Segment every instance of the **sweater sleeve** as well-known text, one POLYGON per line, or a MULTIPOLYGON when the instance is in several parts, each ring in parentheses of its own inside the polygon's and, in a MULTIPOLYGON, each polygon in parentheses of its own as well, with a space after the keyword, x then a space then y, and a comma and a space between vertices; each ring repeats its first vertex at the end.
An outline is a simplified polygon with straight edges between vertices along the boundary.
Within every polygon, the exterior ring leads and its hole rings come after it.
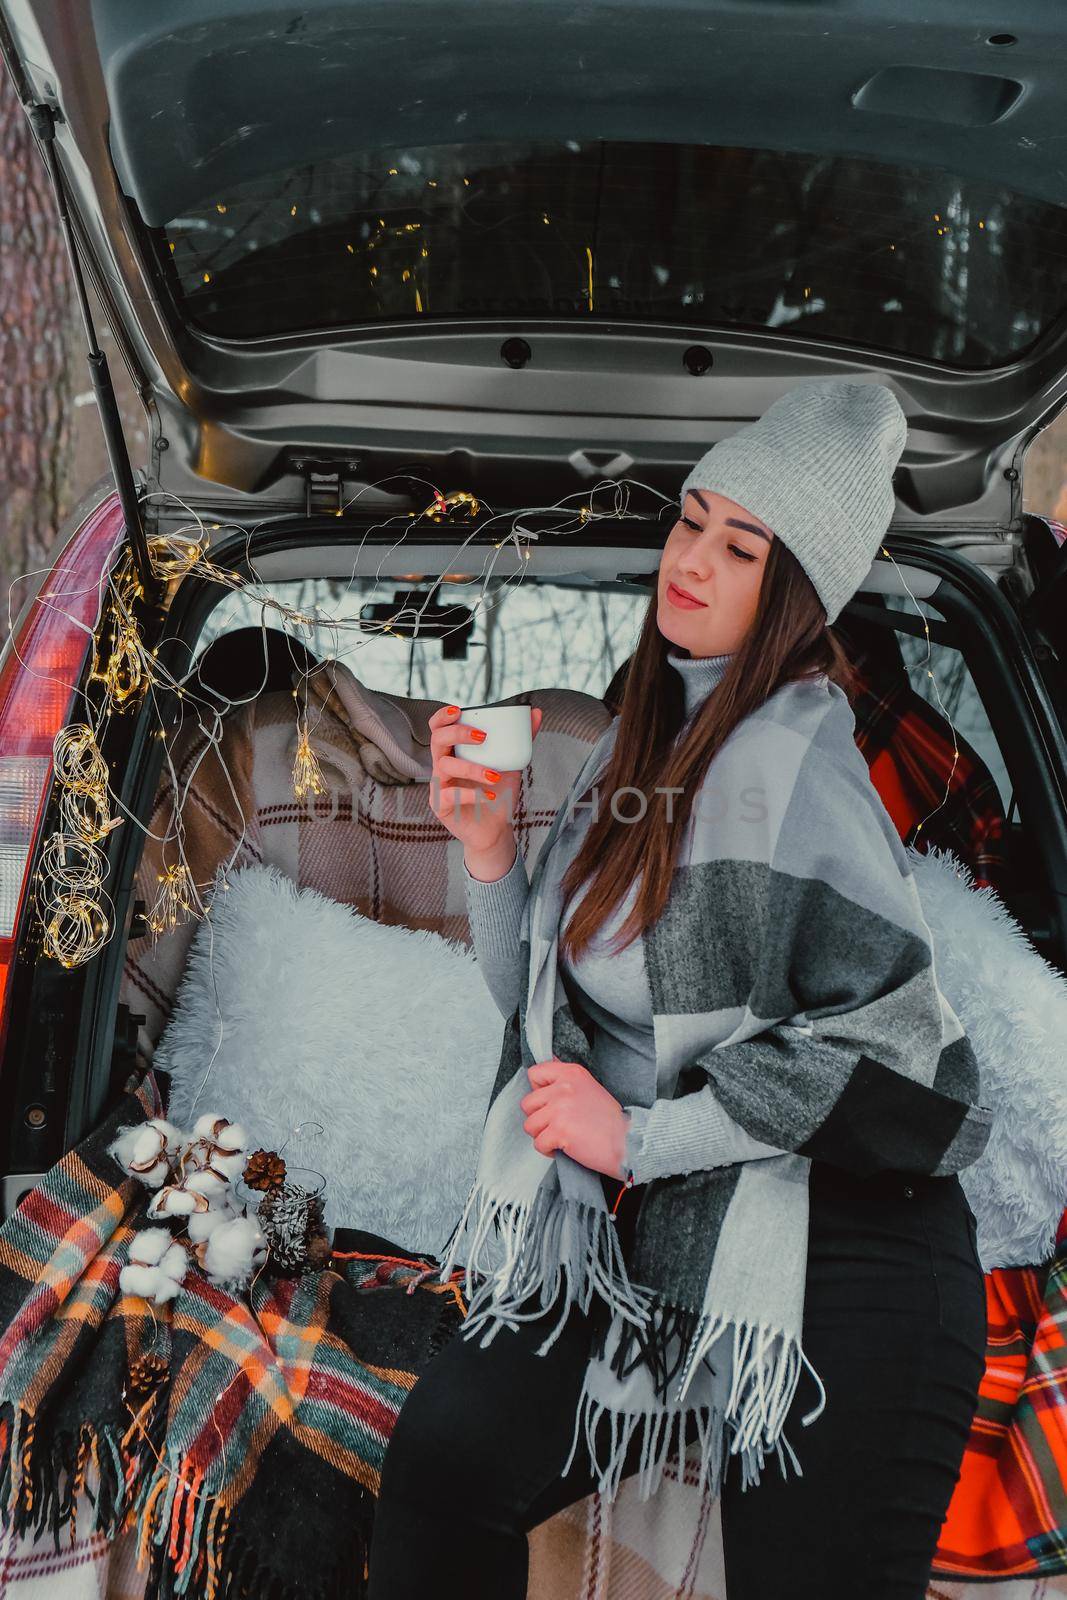
POLYGON ((785 1154, 781 1147, 754 1138, 724 1110, 708 1085, 674 1099, 658 1098, 651 1106, 625 1105, 630 1117, 623 1164, 627 1178, 635 1184, 643 1184, 652 1179, 785 1154))
MULTIPOLYGON (((477 962, 494 1000, 505 1019, 510 1021, 517 1007, 527 975, 520 961, 520 933, 523 913, 530 888, 530 879, 518 848, 510 870, 499 879, 487 881, 476 879, 462 863, 469 924, 477 962)), ((610 746, 618 720, 616 716, 588 751, 558 810, 562 810, 581 789, 610 746)))
POLYGON ((721 1106, 753 1137, 863 1176, 887 1169, 943 1177, 976 1162, 992 1133, 993 1109, 979 1104, 980 1073, 970 1040, 938 984, 932 943, 906 853, 854 744, 849 757, 812 746, 789 788, 769 766, 763 774, 771 849, 740 864, 718 852, 690 863, 685 886, 705 937, 691 955, 680 949, 671 980, 681 992, 713 988, 717 962, 735 960, 738 937, 745 939, 745 1005, 732 1034, 688 1060, 707 1080, 721 1106), (745 917, 744 925, 722 914, 731 901, 745 917))
POLYGON ((507 873, 495 880, 486 881, 475 878, 463 863, 463 871, 470 929, 477 963, 492 996, 503 1016, 510 1019, 518 1005, 523 977, 519 953, 521 920, 529 888, 529 881, 521 853, 516 849, 515 859, 507 873))

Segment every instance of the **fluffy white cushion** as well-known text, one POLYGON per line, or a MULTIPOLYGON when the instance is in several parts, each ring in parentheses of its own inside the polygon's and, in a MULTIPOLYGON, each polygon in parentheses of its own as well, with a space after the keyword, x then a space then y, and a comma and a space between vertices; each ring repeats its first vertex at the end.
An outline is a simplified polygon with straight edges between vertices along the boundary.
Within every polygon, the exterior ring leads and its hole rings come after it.
POLYGON ((968 1034, 981 1068, 981 1103, 996 1109, 996 1117, 988 1144, 980 1159, 960 1173, 960 1181, 977 1220, 979 1256, 985 1268, 1043 1263, 1054 1254, 1056 1230, 1067 1201, 1067 979, 1038 954, 991 887, 974 888, 971 874, 953 854, 933 849, 924 854, 910 847, 909 852, 924 916, 932 932, 938 983, 968 1034))
POLYGON ((439 1254, 463 1208, 473 1177, 504 1025, 470 951, 431 932, 383 925, 305 888, 272 868, 251 867, 230 873, 230 890, 217 896, 211 919, 196 934, 169 1023, 156 1048, 155 1064, 173 1076, 168 1115, 184 1129, 209 1110, 245 1124, 252 1147, 276 1148, 279 1132, 313 1120, 323 1125, 323 1135, 297 1139, 286 1153, 291 1162, 325 1174, 326 1226, 353 1225, 384 1236, 414 1251, 439 1254))

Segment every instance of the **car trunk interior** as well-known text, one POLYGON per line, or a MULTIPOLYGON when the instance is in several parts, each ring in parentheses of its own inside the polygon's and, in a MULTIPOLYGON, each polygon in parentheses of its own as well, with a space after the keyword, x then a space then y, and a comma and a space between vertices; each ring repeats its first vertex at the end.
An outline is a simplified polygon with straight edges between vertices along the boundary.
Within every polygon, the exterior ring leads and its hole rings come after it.
MULTIPOLYGON (((534 553, 520 571, 504 566, 493 589, 480 580, 498 553, 492 542, 426 546, 417 559, 409 545, 336 542, 325 560, 320 523, 220 546, 221 564, 251 561, 262 584, 255 592, 320 612, 321 630, 266 628, 257 607, 240 609, 220 586, 191 577, 175 588, 159 656, 198 698, 184 701, 164 692, 134 715, 112 719, 107 754, 124 776, 121 800, 147 826, 169 781, 159 720, 170 729, 167 746, 185 750, 198 722, 209 729, 216 711, 231 727, 252 701, 289 727, 300 668, 339 655, 360 685, 398 705, 419 738, 426 716, 446 699, 491 700, 563 689, 567 709, 606 723, 658 561, 658 548, 594 543, 534 553), (422 604, 442 571, 457 581, 444 585, 438 599, 476 611, 466 650, 434 640, 366 637, 355 622, 360 606, 406 594, 422 604), (490 595, 489 621, 469 604, 474 595, 490 595), (345 615, 349 631, 331 631, 321 618, 345 615), (198 652, 200 677, 186 677, 198 652)), ((980 767, 968 797, 1005 821, 1002 841, 988 844, 989 878, 1043 956, 1067 969, 1067 838, 1051 740, 1047 690, 1035 677, 1013 610, 991 579, 953 551, 903 536, 886 542, 898 565, 879 560, 872 589, 858 593, 839 619, 840 636, 870 676, 857 711, 857 738, 870 763, 884 743, 892 757, 909 742, 907 710, 923 700, 925 718, 980 767), (889 683, 904 700, 894 704, 892 732, 882 727, 889 683)), ((145 932, 144 830, 123 828, 111 879, 118 931, 86 973, 78 1036, 71 1041, 47 1019, 71 1014, 58 995, 72 977, 38 961, 20 996, 22 1015, 38 1019, 13 1032, 11 1068, 20 1105, 40 1097, 42 1049, 52 1060, 57 1108, 66 1107, 61 1148, 67 1148, 98 1120, 139 1060, 146 1061, 165 1021, 182 959, 159 960, 156 942, 145 932), (158 989, 164 967, 170 994, 158 989)), ((16 1115, 9 1155, 10 1173, 41 1173, 60 1152, 53 1118, 41 1134, 16 1115)), ((352 878, 338 897, 385 921, 403 921, 406 914, 390 884, 352 878)), ((923 842, 964 852, 936 796, 928 806, 923 842)), ((291 743, 283 762, 272 756, 271 796, 292 798, 291 743)), ((196 879, 203 887, 235 843, 232 827, 214 860, 197 860, 196 879)), ((870 768, 891 810, 900 764, 887 780, 884 760, 870 768)), ((436 829, 441 861, 448 837, 426 808, 426 786, 416 783, 411 790, 436 829)), ((194 924, 161 937, 187 947, 194 924)), ((464 922, 452 919, 445 935, 469 942, 464 922)), ((334 808, 333 826, 351 830, 355 821, 334 808)), ((944 770, 928 773, 931 794, 945 780, 944 770)), ((557 773, 556 808, 568 786, 557 773)))

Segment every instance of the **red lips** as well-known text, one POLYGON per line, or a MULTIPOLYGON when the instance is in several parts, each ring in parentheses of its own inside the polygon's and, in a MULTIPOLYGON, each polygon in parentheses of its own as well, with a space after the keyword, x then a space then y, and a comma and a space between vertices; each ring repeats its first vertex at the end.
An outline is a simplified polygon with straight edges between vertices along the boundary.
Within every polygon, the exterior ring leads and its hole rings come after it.
POLYGON ((673 604, 682 609, 704 608, 706 603, 700 601, 672 582, 669 582, 666 594, 667 599, 673 604))

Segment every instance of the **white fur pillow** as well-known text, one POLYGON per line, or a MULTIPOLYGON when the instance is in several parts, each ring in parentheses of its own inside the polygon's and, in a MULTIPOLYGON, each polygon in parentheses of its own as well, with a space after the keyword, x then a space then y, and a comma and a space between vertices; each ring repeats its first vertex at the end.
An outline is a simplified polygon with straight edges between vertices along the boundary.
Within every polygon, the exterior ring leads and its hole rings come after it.
POLYGON ((172 1075, 168 1117, 184 1128, 209 1109, 246 1125, 255 1146, 276 1147, 279 1131, 316 1120, 325 1132, 291 1144, 287 1159, 325 1174, 326 1226, 354 1226, 376 1233, 417 1252, 439 1253, 461 1213, 472 1182, 504 1025, 470 951, 431 932, 380 924, 293 881, 273 868, 249 867, 230 873, 230 890, 217 895, 210 921, 198 929, 168 1025, 156 1048, 154 1064, 172 1075))
POLYGON ((1045 1263, 1054 1255, 1056 1230, 1067 1202, 1067 979, 1036 952, 992 888, 974 888, 971 874, 952 853, 933 849, 924 854, 909 846, 907 854, 915 874, 922 909, 934 941, 936 980, 969 1036, 981 1069, 981 1103, 997 1110, 987 1147, 978 1161, 960 1172, 960 1181, 977 1220, 979 1256, 985 1268, 1045 1263))

